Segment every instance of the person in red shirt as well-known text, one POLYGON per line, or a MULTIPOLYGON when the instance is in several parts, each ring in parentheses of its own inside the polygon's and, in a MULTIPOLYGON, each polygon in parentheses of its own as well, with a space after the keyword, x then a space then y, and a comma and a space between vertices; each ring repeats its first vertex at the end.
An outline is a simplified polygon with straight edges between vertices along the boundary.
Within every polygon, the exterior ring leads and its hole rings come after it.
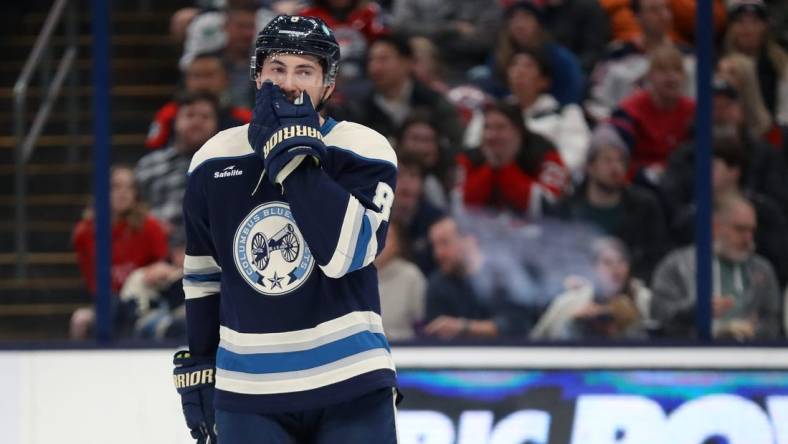
POLYGON ((519 107, 504 103, 496 103, 487 107, 484 113, 484 126, 481 147, 459 154, 457 160, 460 170, 464 203, 471 207, 481 207, 502 211, 508 211, 532 217, 541 215, 543 201, 552 202, 563 193, 569 184, 569 173, 555 147, 544 138, 526 129, 519 107))
POLYGON ((684 69, 682 54, 675 46, 665 45, 653 51, 651 55, 646 87, 635 92, 620 103, 610 119, 632 150, 629 176, 644 185, 652 185, 657 183, 663 172, 669 156, 683 142, 690 136, 690 129, 694 119, 695 103, 693 99, 684 95, 684 84, 687 80, 684 69))
MULTIPOLYGON (((112 221, 111 232, 112 248, 111 289, 113 294, 117 294, 128 276, 138 268, 166 259, 168 255, 167 235, 162 224, 149 215, 144 205, 139 199, 132 168, 125 166, 114 166, 111 173, 110 205, 112 221)), ((96 293, 95 233, 92 209, 88 207, 82 220, 78 222, 73 233, 72 242, 77 256, 81 274, 91 295, 96 293)), ((78 308, 71 317, 71 338, 76 339, 86 339, 94 322, 95 314, 93 307, 78 308)))

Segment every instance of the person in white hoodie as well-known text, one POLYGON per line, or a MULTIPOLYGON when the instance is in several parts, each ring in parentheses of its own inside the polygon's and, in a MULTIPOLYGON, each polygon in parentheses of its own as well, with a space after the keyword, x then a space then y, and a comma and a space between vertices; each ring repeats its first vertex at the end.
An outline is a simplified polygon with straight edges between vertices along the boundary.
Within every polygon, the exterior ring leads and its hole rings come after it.
POLYGON ((508 84, 512 94, 512 100, 520 106, 527 127, 532 131, 545 137, 556 145, 563 160, 575 179, 582 177, 590 135, 590 131, 581 107, 576 104, 561 105, 549 92, 552 82, 552 68, 545 54, 537 50, 521 49, 514 54, 508 65, 507 72, 508 84))
POLYGON ((590 278, 570 276, 567 280, 566 291, 554 299, 529 334, 531 340, 573 340, 606 338, 611 339, 645 339, 650 322, 649 306, 652 292, 639 279, 631 277, 629 256, 625 244, 615 237, 602 237, 592 243, 592 251, 594 258, 594 276, 590 278))

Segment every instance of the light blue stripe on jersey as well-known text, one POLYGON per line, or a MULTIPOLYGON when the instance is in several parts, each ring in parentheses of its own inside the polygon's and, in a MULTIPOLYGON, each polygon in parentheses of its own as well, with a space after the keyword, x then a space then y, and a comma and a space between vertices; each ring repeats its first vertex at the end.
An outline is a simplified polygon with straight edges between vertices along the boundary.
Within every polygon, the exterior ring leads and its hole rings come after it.
POLYGON ((362 226, 357 239, 352 261, 349 268, 349 272, 362 268, 364 265, 364 260, 367 254, 367 249, 370 240, 373 235, 368 215, 364 214, 363 219, 362 226))
POLYGON ((220 346, 217 353, 217 368, 235 372, 257 374, 275 373, 305 370, 324 365, 367 351, 377 349, 389 349, 387 341, 383 334, 364 331, 312 349, 294 352, 278 353, 241 354, 230 351, 220 346))
POLYGON ((336 126, 338 122, 329 116, 328 118, 326 118, 323 125, 321 126, 320 131, 322 136, 325 136, 329 134, 332 129, 336 126))

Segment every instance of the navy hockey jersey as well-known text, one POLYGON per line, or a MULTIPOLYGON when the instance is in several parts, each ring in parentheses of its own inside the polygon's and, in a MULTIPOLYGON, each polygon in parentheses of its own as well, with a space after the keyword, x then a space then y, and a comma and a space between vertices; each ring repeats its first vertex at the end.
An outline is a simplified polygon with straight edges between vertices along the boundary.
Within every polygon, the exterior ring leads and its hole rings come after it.
POLYGON ((228 411, 266 413, 318 408, 346 400, 379 388, 396 386, 395 369, 381 322, 377 273, 372 262, 384 245, 396 176, 396 155, 383 135, 361 125, 327 119, 321 129, 328 151, 320 168, 306 160, 287 178, 282 187, 272 185, 262 176, 263 164, 247 141, 247 125, 226 130, 213 137, 195 154, 190 167, 184 209, 187 238, 184 284, 186 300, 189 348, 194 355, 216 356, 216 407, 228 411))

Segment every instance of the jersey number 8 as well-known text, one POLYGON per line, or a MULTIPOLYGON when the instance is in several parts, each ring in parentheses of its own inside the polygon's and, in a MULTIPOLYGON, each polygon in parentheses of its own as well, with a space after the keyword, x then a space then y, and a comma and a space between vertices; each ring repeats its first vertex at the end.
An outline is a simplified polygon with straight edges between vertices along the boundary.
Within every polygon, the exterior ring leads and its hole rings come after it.
POLYGON ((379 182, 376 191, 373 201, 374 204, 379 207, 382 216, 385 221, 389 220, 390 213, 394 198, 394 191, 386 182, 379 182))

